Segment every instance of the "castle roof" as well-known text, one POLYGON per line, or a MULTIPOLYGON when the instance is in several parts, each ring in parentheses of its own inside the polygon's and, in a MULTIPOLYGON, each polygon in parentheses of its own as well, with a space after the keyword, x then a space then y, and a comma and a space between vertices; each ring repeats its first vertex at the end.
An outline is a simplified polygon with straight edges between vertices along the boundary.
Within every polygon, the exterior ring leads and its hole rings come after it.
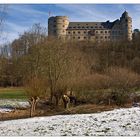
POLYGON ((123 19, 125 17, 128 17, 128 12, 126 10, 122 15, 123 19))

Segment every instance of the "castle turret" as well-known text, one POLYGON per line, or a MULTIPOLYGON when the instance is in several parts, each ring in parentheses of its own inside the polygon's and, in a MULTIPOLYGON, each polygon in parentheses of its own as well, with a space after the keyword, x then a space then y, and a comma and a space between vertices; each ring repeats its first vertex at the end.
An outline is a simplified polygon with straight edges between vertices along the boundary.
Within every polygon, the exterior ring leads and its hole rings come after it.
POLYGON ((133 18, 129 17, 128 12, 125 11, 122 15, 120 19, 120 23, 122 26, 121 25, 122 29, 123 36, 124 38, 122 39, 126 40, 130 40, 128 41, 132 40, 132 19, 133 18))
POLYGON ((69 24, 69 21, 67 16, 57 16, 55 17, 50 17, 48 20, 48 35, 51 36, 55 36, 61 38, 65 38, 66 36, 66 30, 69 24))

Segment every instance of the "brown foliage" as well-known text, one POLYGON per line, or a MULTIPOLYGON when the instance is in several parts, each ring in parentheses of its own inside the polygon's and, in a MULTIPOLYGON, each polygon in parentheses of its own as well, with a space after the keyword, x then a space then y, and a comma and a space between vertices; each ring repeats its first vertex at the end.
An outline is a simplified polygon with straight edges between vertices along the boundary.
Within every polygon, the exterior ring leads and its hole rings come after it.
POLYGON ((129 89, 134 88, 138 86, 139 86, 139 80, 140 82, 139 77, 140 76, 136 73, 130 70, 125 68, 115 67, 109 67, 111 68, 107 69, 107 72, 111 79, 110 80, 110 87, 115 88, 120 88, 129 89))

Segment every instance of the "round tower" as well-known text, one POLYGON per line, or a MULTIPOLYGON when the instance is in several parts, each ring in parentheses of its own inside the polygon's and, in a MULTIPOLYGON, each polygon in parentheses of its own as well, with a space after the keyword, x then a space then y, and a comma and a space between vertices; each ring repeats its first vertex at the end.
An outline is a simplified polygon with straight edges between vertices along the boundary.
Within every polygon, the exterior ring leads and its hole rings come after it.
POLYGON ((50 17, 48 20, 48 35, 51 36, 55 36, 61 38, 65 38, 66 36, 66 30, 69 24, 69 20, 67 16, 57 16, 55 17, 50 17))
POLYGON ((55 36, 56 32, 54 31, 56 30, 55 27, 56 26, 55 17, 50 17, 48 20, 48 36, 55 36))
POLYGON ((120 19, 122 27, 123 35, 124 39, 127 40, 131 41, 132 39, 132 18, 128 16, 128 12, 125 11, 122 15, 120 19))

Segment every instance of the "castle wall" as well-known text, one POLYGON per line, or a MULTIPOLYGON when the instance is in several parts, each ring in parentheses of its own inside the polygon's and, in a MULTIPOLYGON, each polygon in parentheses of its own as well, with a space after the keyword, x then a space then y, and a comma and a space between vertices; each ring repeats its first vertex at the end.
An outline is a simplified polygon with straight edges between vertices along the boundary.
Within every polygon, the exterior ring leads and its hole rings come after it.
POLYGON ((98 41, 102 40, 103 41, 108 40, 109 42, 110 38, 111 30, 104 29, 106 30, 67 30, 67 36, 66 34, 67 39, 76 40, 87 40, 98 41))
POLYGON ((90 40, 99 42, 104 41, 108 41, 127 40, 132 40, 132 21, 131 17, 129 17, 127 12, 124 12, 121 17, 120 20, 118 19, 113 22, 108 22, 110 21, 104 22, 69 22, 69 20, 67 16, 62 16, 50 17, 48 21, 48 35, 50 36, 54 36, 70 40, 80 40, 78 41, 86 40, 90 40))

